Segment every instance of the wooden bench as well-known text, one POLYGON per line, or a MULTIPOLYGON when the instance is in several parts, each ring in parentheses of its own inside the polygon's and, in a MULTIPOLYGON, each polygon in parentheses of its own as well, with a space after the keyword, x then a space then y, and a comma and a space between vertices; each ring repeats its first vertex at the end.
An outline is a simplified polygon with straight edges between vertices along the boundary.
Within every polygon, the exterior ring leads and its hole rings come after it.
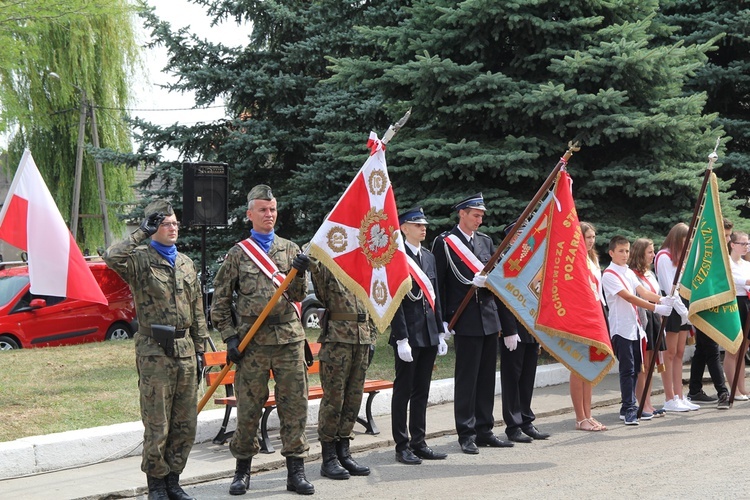
MULTIPOLYGON (((225 413, 220 429, 212 441, 216 444, 223 444, 227 442, 234 432, 227 430, 232 410, 236 405, 236 397, 234 391, 235 369, 234 365, 222 382, 225 389, 225 396, 218 396, 214 397, 214 404, 225 405, 225 413)), ((358 417, 356 421, 365 427, 365 433, 375 435, 380 433, 372 414, 372 403, 376 395, 381 391, 393 387, 393 382, 386 380, 366 380, 364 386, 364 392, 368 395, 366 403, 365 418, 358 417)), ((270 414, 276 407, 275 394, 271 390, 261 418, 259 442, 261 453, 271 453, 275 451, 268 434, 267 424, 270 414)), ((226 364, 226 351, 205 352, 205 379, 208 386, 212 385, 218 377, 220 371, 226 364), (214 367, 219 371, 210 371, 214 367)), ((314 362, 308 369, 308 374, 318 374, 320 370, 320 363, 317 358, 321 345, 320 343, 309 343, 314 357, 314 362)), ((324 396, 321 385, 308 387, 308 400, 320 399, 324 396)))

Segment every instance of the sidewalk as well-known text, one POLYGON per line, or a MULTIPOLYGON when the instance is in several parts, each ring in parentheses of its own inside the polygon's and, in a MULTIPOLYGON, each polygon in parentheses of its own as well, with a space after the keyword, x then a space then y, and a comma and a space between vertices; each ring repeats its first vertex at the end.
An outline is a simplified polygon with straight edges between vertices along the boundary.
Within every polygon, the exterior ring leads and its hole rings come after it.
MULTIPOLYGON (((140 470, 140 456, 131 456, 122 459, 71 469, 0 481, 0 498, 49 499, 66 499, 81 498, 92 499, 133 497, 145 493, 145 476, 140 470)), ((210 442, 195 445, 180 482, 186 485, 231 477, 234 471, 235 461, 226 445, 215 445, 210 442)), ((563 369, 566 383, 559 383, 560 373, 556 373, 557 384, 535 389, 533 407, 538 419, 539 426, 544 428, 544 417, 570 413, 570 427, 574 428, 574 420, 567 381, 567 370, 563 369)), ((592 406, 596 417, 610 427, 618 426, 617 407, 612 407, 620 402, 618 376, 616 372, 609 374, 594 390, 592 406)), ((367 435, 361 432, 361 426, 355 426, 356 438, 352 443, 352 452, 393 446, 390 431, 390 416, 385 414, 375 418, 381 432, 377 435, 367 435)), ((452 402, 444 402, 428 407, 428 438, 432 437, 455 434, 452 402)), ((253 459, 253 471, 270 470, 286 466, 283 458, 278 451, 272 454, 260 454, 253 459)), ((310 462, 320 458, 320 447, 314 425, 309 425, 307 433, 310 444, 310 462)), ((452 379, 433 382, 433 389, 438 395, 452 393, 452 379)), ((375 398, 381 404, 390 405, 390 394, 385 391, 375 398)), ((501 416, 501 399, 497 394, 495 404, 495 416, 499 423, 501 416)), ((662 394, 660 376, 655 376, 653 394, 662 394)), ((272 436, 276 449, 281 449, 277 430, 272 436)), ((654 399, 654 404, 661 405, 663 399, 657 395, 654 399)), ((504 432, 500 422, 495 431, 499 434, 504 432)), ((689 374, 689 365, 685 365, 685 379, 689 374)), ((706 387, 708 393, 713 394, 712 387, 706 387)), ((540 372, 540 378, 551 377, 540 372)))

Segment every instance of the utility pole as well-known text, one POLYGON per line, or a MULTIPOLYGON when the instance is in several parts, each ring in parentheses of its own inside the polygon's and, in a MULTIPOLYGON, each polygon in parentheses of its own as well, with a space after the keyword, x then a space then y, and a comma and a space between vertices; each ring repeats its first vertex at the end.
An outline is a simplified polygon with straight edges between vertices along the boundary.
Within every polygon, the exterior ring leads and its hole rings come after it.
MULTIPOLYGON (((99 149, 99 139, 94 104, 90 102, 84 89, 74 84, 70 84, 79 91, 81 98, 75 170, 74 179, 74 189, 71 210, 70 231, 76 240, 79 220, 83 216, 79 213, 80 203, 85 129, 87 118, 91 117, 91 133, 93 146, 99 149)), ((101 161, 95 159, 95 164, 99 196, 99 201, 103 226, 105 248, 110 246, 111 240, 106 198, 103 169, 101 161)), ((48 74, 53 78, 61 79, 56 73, 52 72, 48 74)))

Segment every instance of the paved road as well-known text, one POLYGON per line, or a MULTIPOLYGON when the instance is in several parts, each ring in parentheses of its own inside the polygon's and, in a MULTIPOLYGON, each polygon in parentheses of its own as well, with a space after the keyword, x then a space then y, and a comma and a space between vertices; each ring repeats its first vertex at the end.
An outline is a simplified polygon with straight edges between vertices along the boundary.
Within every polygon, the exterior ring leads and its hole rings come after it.
MULTIPOLYGON (((374 469, 369 477, 338 481, 321 478, 319 474, 320 460, 307 463, 306 471, 316 488, 318 498, 357 498, 380 499, 423 498, 608 498, 750 498, 750 482, 746 477, 750 440, 750 403, 738 402, 732 410, 721 411, 708 407, 689 414, 672 414, 634 427, 622 425, 616 418, 618 406, 597 409, 596 415, 611 428, 607 432, 596 433, 573 430, 571 414, 554 415, 538 420, 538 427, 553 434, 549 440, 517 445, 511 449, 482 448, 479 456, 461 454, 453 434, 430 439, 432 448, 450 454, 445 461, 426 462, 418 466, 407 466, 395 462, 392 447, 380 448, 356 454, 356 459, 374 469)), ((286 469, 281 469, 252 475, 250 491, 243 498, 292 498, 285 490, 286 469)), ((189 487, 187 491, 198 499, 228 498, 228 478, 189 487)))

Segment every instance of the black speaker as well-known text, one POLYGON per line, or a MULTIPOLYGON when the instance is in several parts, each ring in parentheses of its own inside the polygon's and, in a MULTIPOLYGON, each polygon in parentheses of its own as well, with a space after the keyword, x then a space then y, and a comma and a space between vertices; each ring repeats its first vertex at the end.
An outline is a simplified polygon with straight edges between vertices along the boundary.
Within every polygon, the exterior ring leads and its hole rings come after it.
POLYGON ((183 223, 187 225, 224 226, 228 224, 228 165, 224 163, 214 163, 204 162, 192 163, 184 162, 183 167, 183 223))

